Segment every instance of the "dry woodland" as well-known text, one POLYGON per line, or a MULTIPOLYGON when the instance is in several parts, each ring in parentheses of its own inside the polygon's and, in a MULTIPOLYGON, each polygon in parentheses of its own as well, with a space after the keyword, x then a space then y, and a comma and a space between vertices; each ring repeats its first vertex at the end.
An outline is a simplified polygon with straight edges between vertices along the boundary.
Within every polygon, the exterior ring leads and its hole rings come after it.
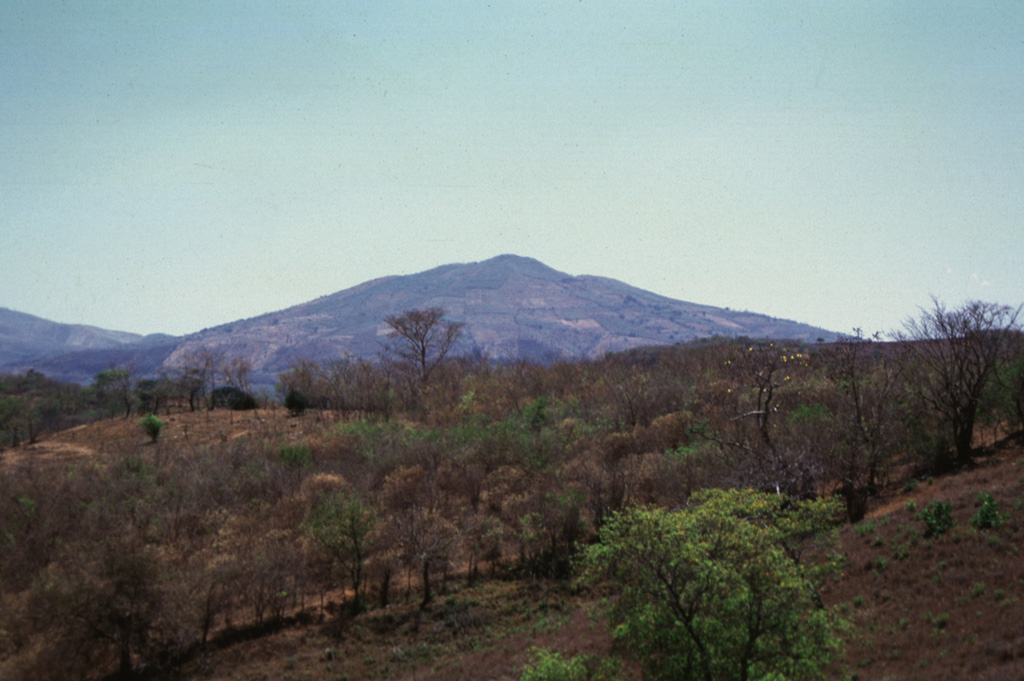
POLYGON ((106 369, 88 386, 58 383, 34 372, 0 379, 0 679, 670 679, 1024 679, 1023 574, 1019 552, 1024 536, 1024 349, 1014 310, 975 301, 951 310, 937 302, 892 342, 854 336, 829 345, 725 338, 612 354, 598 360, 496 363, 451 355, 461 329, 434 310, 390 319, 395 345, 380 361, 297 362, 280 376, 273 393, 248 384, 246 363, 209 352, 194 354, 174 374, 139 379, 128 366, 106 369))

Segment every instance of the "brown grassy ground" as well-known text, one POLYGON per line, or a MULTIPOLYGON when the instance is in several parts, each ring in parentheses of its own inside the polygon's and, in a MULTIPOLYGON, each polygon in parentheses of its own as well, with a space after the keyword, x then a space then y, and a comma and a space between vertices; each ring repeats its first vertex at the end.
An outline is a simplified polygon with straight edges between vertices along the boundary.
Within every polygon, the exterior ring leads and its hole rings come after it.
MULTIPOLYGON (((978 679, 995 681, 1024 679, 1024 560, 1019 552, 1024 540, 1024 451, 1016 444, 980 458, 976 469, 905 486, 876 501, 866 521, 840 530, 847 563, 842 579, 826 586, 825 601, 843 609, 852 622, 845 658, 833 665, 828 678, 904 680, 978 679), (927 539, 917 514, 935 500, 950 502, 957 526, 942 536, 927 539), (983 493, 991 493, 1008 520, 1000 527, 979 530, 970 525, 983 493)), ((220 681, 271 679, 517 679, 533 645, 568 653, 609 654, 612 644, 602 620, 594 615, 600 597, 576 594, 565 585, 492 580, 471 587, 455 579, 430 609, 420 615, 416 595, 383 611, 375 610, 353 619, 327 614, 322 622, 315 616, 258 638, 228 643, 186 666, 182 676, 220 681)), ((242 437, 268 438, 275 441, 321 437, 323 424, 313 415, 290 419, 282 408, 257 413, 181 412, 164 418, 163 446, 196 447, 242 437)), ((146 446, 147 439, 134 417, 96 423, 49 436, 36 444, 0 453, 2 465, 17 465, 28 457, 57 464, 105 450, 146 446)), ((635 664, 626 669, 626 679, 639 679, 635 664)))
MULTIPOLYGON (((232 646, 185 671, 215 681, 278 679, 374 679, 475 681, 479 679, 518 680, 522 666, 530 660, 529 649, 536 645, 570 654, 608 654, 612 643, 602 621, 591 614, 593 602, 557 586, 506 581, 493 581, 474 587, 455 587, 422 614, 416 603, 400 604, 349 620, 335 619, 326 623, 297 626, 274 635, 232 646)), ((634 670, 628 678, 639 679, 634 670)))
MULTIPOLYGON (((313 415, 301 418, 289 418, 287 410, 279 407, 269 407, 257 411, 239 412, 223 409, 211 411, 202 410, 193 412, 178 410, 170 415, 159 415, 164 424, 158 438, 164 448, 195 448, 245 437, 300 441, 315 436, 323 430, 324 421, 313 415)), ((0 451, 0 465, 17 465, 31 458, 38 462, 61 464, 82 457, 106 451, 116 451, 149 445, 149 440, 139 424, 139 417, 135 415, 128 418, 116 418, 99 421, 41 437, 38 442, 0 451)))
POLYGON ((981 679, 1017 681, 1024 678, 1024 563, 1019 552, 1024 540, 1024 460, 1019 445, 981 459, 974 470, 908 486, 881 503, 866 521, 840 531, 848 566, 842 580, 829 586, 825 599, 844 608, 854 624, 841 668, 856 679, 981 679), (951 503, 956 526, 940 537, 923 537, 925 526, 916 516, 934 500, 951 503), (976 529, 970 522, 980 507, 982 493, 990 493, 1008 518, 1003 525, 990 529, 976 529))

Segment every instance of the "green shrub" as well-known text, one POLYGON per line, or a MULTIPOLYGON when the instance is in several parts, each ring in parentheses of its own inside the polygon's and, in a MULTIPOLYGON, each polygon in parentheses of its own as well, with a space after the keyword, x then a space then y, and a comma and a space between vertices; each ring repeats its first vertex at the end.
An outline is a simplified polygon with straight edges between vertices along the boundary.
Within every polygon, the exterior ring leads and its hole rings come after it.
POLYGON ((925 522, 926 528, 925 537, 939 536, 945 533, 956 524, 952 517, 952 507, 948 502, 934 501, 923 511, 919 513, 917 518, 925 522))
POLYGON ((586 681, 586 671, 582 662, 578 656, 570 659, 563 658, 559 653, 553 653, 543 649, 534 649, 535 660, 533 664, 524 667, 520 681, 586 681))
POLYGON ((978 529, 983 529, 996 527, 1002 524, 1005 520, 1005 516, 999 512, 997 504, 990 493, 983 496, 982 506, 971 520, 971 524, 978 529))
POLYGON ((150 414, 140 420, 140 424, 145 432, 151 439, 154 443, 156 441, 163 426, 163 421, 153 414, 150 414))
POLYGON ((870 520, 866 521, 859 524, 854 527, 854 530, 857 535, 862 537, 874 531, 876 526, 874 518, 870 520))
POLYGON ((279 457, 282 463, 293 468, 305 468, 310 467, 313 465, 311 452, 308 446, 302 445, 282 445, 279 450, 279 457))
POLYGON ((614 660, 591 655, 582 655, 566 658, 556 652, 550 652, 541 648, 535 648, 531 651, 534 656, 534 662, 525 666, 519 681, 614 681, 620 678, 619 664, 614 660))

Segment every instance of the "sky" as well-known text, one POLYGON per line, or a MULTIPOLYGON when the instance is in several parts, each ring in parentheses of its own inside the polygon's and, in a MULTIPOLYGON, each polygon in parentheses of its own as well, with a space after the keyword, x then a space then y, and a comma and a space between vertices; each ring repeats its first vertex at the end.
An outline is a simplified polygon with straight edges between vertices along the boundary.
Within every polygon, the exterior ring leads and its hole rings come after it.
POLYGON ((1016 306, 1024 299, 1024 3, 1014 0, 975 3, 934 0, 667 2, 540 1, 466 2, 159 0, 0 2, 0 305, 56 321, 136 332, 182 334, 288 307, 374 279, 509 253, 533 257, 562 272, 610 277, 672 298, 789 318, 840 332, 894 330, 936 298, 951 306, 970 298, 1016 306))

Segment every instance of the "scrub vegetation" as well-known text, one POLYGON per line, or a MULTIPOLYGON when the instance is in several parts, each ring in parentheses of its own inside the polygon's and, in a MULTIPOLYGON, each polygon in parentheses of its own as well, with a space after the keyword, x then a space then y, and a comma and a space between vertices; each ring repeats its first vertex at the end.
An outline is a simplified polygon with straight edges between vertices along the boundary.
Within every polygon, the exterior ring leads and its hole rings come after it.
POLYGON ((501 364, 449 354, 461 330, 436 310, 387 319, 397 349, 376 363, 343 358, 323 365, 300 360, 280 375, 276 398, 253 393, 244 363, 208 352, 187 358, 175 374, 140 381, 129 367, 110 368, 87 387, 68 386, 34 374, 0 377, 0 668, 2 679, 196 678, 607 679, 1019 678, 1024 668, 1024 633, 1009 625, 1024 593, 1018 569, 1023 497, 1019 377, 1024 350, 1014 311, 978 302, 950 311, 937 303, 896 343, 855 336, 827 345, 721 338, 610 355, 599 360, 501 364), (939 374, 936 356, 976 367, 958 410, 937 402, 933 382, 957 379, 939 374), (962 314, 976 321, 924 337, 925 320, 962 314), (973 345, 960 342, 962 328, 971 328, 973 345))

